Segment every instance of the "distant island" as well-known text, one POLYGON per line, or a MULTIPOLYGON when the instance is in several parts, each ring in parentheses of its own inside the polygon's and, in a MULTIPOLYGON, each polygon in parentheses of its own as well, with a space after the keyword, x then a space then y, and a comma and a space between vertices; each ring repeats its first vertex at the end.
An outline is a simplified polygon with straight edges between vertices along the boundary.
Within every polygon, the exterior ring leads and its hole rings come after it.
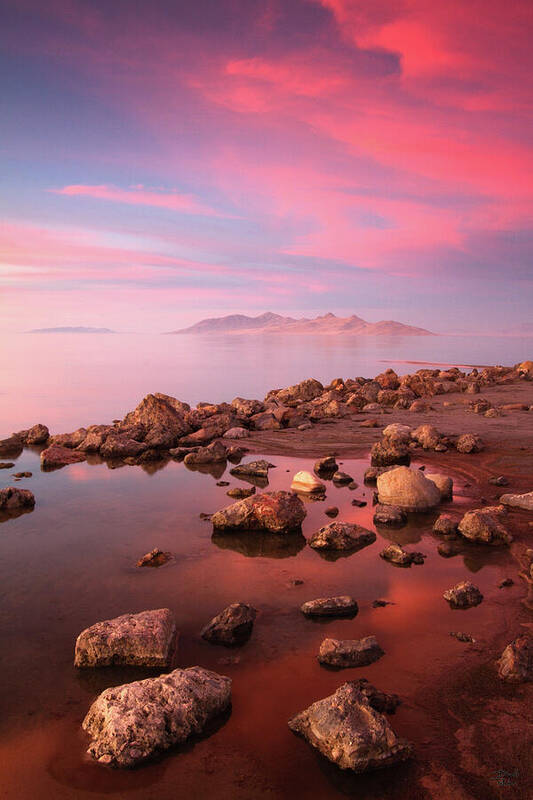
POLYGON ((95 334, 103 334, 116 333, 112 330, 107 328, 83 327, 73 327, 65 326, 63 327, 58 327, 35 329, 29 331, 29 333, 72 333, 95 334))
POLYGON ((270 333, 297 334, 343 335, 437 335, 425 329, 390 320, 370 323, 355 315, 344 318, 330 313, 314 318, 297 319, 269 312, 253 317, 239 314, 205 319, 187 328, 168 332, 170 334, 247 334, 270 333))

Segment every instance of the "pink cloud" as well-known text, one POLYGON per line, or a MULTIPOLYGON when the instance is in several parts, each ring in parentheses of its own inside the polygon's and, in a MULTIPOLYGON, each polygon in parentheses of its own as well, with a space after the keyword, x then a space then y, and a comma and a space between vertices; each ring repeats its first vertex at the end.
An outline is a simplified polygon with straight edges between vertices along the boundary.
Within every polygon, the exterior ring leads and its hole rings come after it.
POLYGON ((152 189, 140 185, 124 189, 111 185, 86 185, 78 184, 50 190, 57 194, 67 196, 78 196, 130 205, 141 205, 162 208, 183 213, 213 216, 224 216, 198 201, 193 195, 152 189))

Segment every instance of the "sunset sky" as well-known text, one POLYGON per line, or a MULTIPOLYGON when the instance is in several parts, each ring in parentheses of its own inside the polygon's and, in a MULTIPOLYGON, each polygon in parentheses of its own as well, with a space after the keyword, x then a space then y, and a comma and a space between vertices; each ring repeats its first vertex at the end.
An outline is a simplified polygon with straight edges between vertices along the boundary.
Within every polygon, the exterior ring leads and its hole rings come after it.
POLYGON ((527 0, 153 0, 0 0, 2 35, 0 113, 0 327, 11 330, 60 325, 106 326, 120 330, 160 331, 180 327, 208 315, 271 311, 301 315, 356 313, 371 320, 391 318, 440 331, 510 329, 531 322, 533 218, 533 2, 527 0))

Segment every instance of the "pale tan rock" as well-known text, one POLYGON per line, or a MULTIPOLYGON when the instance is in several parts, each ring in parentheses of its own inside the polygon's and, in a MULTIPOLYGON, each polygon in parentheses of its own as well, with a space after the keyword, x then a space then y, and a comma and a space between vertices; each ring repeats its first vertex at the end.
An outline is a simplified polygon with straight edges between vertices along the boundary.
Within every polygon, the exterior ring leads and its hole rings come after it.
POLYGON ((513 540, 513 537, 502 523, 502 518, 504 518, 504 510, 502 506, 494 506, 475 509, 470 511, 465 514, 459 524, 458 529, 462 536, 471 541, 485 544, 494 545, 510 544, 513 540))
POLYGON ((308 493, 324 493, 326 489, 325 485, 309 472, 307 471, 299 471, 294 476, 291 485, 291 490, 301 493, 307 494, 308 493))
POLYGON ((425 472, 425 477, 436 485, 440 492, 442 500, 450 500, 453 496, 453 480, 448 476, 438 473, 429 473, 425 472))
POLYGON ((388 505, 395 505, 407 511, 426 511, 435 507, 440 503, 441 497, 439 490, 433 481, 427 479, 420 470, 411 469, 404 466, 382 473, 377 479, 378 498, 380 503, 388 505))
POLYGON ((532 492, 521 494, 505 494, 500 497, 500 503, 509 506, 529 511, 533 511, 533 490, 532 492))

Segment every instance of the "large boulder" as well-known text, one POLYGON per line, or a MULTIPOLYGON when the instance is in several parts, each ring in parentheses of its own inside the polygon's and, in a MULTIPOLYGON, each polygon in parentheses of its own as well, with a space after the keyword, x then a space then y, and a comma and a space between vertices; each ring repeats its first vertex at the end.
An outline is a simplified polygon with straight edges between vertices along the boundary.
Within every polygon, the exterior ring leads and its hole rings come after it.
POLYGON ((177 669, 168 674, 107 689, 94 701, 81 726, 90 736, 92 740, 88 751, 93 758, 103 764, 119 767, 130 767, 203 731, 207 723, 229 707, 231 699, 231 679, 198 666, 187 669, 177 669))
POLYGON ((344 551, 357 550, 376 541, 376 534, 354 523, 334 521, 322 527, 316 532, 312 536, 309 540, 309 546, 316 550, 333 551, 344 551))
POLYGON ((278 491, 266 493, 257 494, 235 503, 213 514, 211 520, 215 531, 264 531, 272 533, 288 533, 299 530, 306 515, 306 511, 300 498, 292 492, 278 491))
POLYGON ((491 507, 490 506, 479 509, 475 509, 466 513, 461 520, 458 526, 458 530, 463 537, 471 541, 492 545, 506 545, 512 542, 513 538, 501 521, 505 513, 502 508, 497 506, 491 507))
POLYGON ((25 509, 32 509, 35 505, 35 498, 33 494, 30 490, 12 487, 0 489, 0 511, 5 512, 19 511, 25 509))
POLYGON ((326 490, 326 486, 308 471, 299 471, 294 476, 291 485, 291 490, 292 490, 298 493, 309 494, 323 494, 326 490))
POLYGON ((505 648, 498 662, 498 673, 500 678, 506 682, 515 683, 519 683, 528 682, 533 680, 533 638, 530 633, 526 633, 518 637, 505 648))
POLYGON ((533 490, 532 492, 521 494, 505 494, 500 497, 500 502, 504 505, 529 511, 533 511, 533 490))
POLYGON ((29 429, 20 431, 13 435, 20 438, 25 444, 30 445, 41 444, 47 441, 49 437, 49 431, 48 427, 42 424, 36 424, 29 429))
POLYGON ((462 581, 443 593, 444 599, 448 601, 451 607, 457 609, 461 609, 468 608, 479 605, 483 601, 483 596, 479 589, 469 581, 462 581))
POLYGON ((350 596, 343 596, 320 598, 308 601, 301 605, 300 609, 304 615, 312 617, 342 617, 346 616, 353 617, 358 613, 358 605, 356 600, 350 596))
POLYGON ((392 765, 405 760, 411 756, 413 748, 406 740, 397 737, 384 715, 373 709, 368 699, 358 687, 356 681, 343 684, 334 694, 314 703, 307 709, 293 717, 289 722, 289 726, 292 731, 302 736, 323 755, 341 768, 360 773, 392 765))
POLYGON ((359 640, 339 640, 331 638, 324 639, 320 647, 318 659, 321 664, 342 668, 353 667, 366 666, 374 662, 383 656, 384 652, 378 643, 376 637, 372 635, 359 640))
MULTIPOLYGON (((176 399, 159 393, 147 395, 136 408, 125 416, 123 423, 127 425, 142 425, 148 431, 156 429, 158 438, 165 440, 165 446, 170 447, 176 446, 180 438, 190 432, 190 426, 185 418, 185 406, 179 403, 176 399)), ((154 440, 149 446, 157 446, 154 440)))
POLYGON ((54 444, 42 451, 40 457, 41 467, 44 469, 52 469, 75 463, 84 461, 86 457, 83 453, 74 451, 70 448, 63 447, 54 444))
POLYGON ((429 510, 437 506, 441 500, 441 494, 435 483, 427 479, 420 470, 411 469, 405 466, 401 466, 381 474, 377 479, 378 499, 381 504, 398 506, 406 511, 421 512, 429 510))
POLYGON ((233 603, 216 616, 202 629, 201 634, 202 638, 212 643, 227 646, 239 645, 245 643, 250 637, 257 612, 252 606, 242 603, 233 603))
POLYGON ((125 614, 116 618, 99 622, 81 632, 76 641, 74 662, 76 667, 99 667, 113 665, 157 666, 167 666, 172 655, 172 650, 176 637, 176 625, 174 617, 168 608, 144 611, 136 614, 125 614))

